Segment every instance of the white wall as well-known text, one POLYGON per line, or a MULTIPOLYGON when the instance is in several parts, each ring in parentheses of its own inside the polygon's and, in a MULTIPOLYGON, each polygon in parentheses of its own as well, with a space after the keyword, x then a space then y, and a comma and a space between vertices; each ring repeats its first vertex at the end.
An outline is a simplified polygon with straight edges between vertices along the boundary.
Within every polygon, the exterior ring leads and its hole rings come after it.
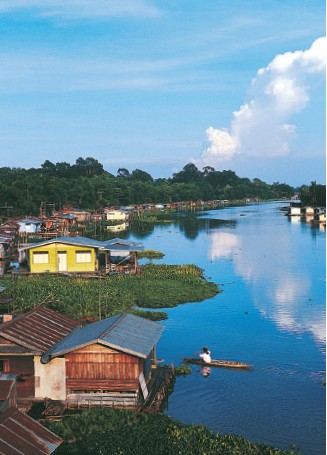
POLYGON ((65 358, 55 358, 46 364, 42 364, 40 356, 34 356, 35 382, 35 398, 49 398, 55 400, 66 400, 66 377, 65 358))

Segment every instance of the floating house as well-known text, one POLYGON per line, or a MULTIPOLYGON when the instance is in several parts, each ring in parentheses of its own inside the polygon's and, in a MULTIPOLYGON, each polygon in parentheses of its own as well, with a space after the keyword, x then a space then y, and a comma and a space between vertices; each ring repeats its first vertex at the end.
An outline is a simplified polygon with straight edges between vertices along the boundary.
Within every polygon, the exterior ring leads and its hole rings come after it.
POLYGON ((291 216, 301 216, 302 203, 298 201, 296 202, 291 202, 290 205, 288 215, 291 216))
POLYGON ((143 250, 143 245, 138 243, 117 239, 103 242, 79 236, 74 237, 68 236, 63 236, 24 246, 19 249, 20 261, 26 260, 29 273, 42 273, 46 272, 55 273, 109 273, 113 271, 137 272, 138 267, 137 256, 137 251, 143 250), (103 260, 100 267, 100 254, 104 255, 103 260))
POLYGON ((68 407, 112 406, 138 408, 145 402, 151 392, 156 363, 156 345, 163 331, 161 324, 131 314, 125 313, 80 327, 76 322, 45 307, 39 307, 0 326, 0 369, 2 373, 13 374, 17 376, 17 401, 20 406, 47 399, 61 401, 68 407))

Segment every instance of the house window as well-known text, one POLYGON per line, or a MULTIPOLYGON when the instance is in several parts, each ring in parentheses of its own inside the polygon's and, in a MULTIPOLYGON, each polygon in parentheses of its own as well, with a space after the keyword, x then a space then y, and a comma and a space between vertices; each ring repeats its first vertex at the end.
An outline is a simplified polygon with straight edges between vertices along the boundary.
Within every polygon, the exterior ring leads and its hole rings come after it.
POLYGON ((0 359, 0 373, 8 373, 9 371, 9 360, 5 359, 0 359))
POLYGON ((49 253, 44 251, 45 252, 41 251, 42 252, 34 252, 33 255, 33 263, 36 264, 48 264, 49 262, 49 253))
POLYGON ((92 259, 91 250, 79 250, 77 251, 76 252, 76 263, 91 263, 92 261, 92 259))

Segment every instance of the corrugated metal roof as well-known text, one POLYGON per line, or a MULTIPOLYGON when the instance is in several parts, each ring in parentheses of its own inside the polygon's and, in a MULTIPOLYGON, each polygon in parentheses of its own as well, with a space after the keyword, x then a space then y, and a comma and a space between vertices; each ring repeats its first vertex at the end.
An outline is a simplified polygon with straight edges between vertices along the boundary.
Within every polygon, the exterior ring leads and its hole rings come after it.
POLYGON ((104 242, 92 239, 79 236, 72 237, 68 236, 62 236, 56 238, 45 240, 41 242, 30 244, 18 249, 22 251, 30 249, 36 247, 53 244, 59 243, 71 245, 75 245, 96 248, 104 250, 118 250, 139 251, 144 249, 143 244, 117 238, 104 242))
POLYGON ((72 237, 68 236, 60 236, 62 237, 52 238, 54 239, 45 240, 41 242, 32 244, 19 248, 19 250, 27 250, 36 247, 58 243, 73 245, 84 246, 96 248, 100 248, 104 246, 102 242, 95 240, 79 236, 72 237))
POLYGON ((113 239, 105 242, 103 242, 103 248, 107 250, 113 250, 136 251, 140 251, 144 250, 144 247, 142 243, 134 242, 117 238, 113 239))
POLYGON ((5 323, 0 326, 0 336, 28 349, 34 352, 39 352, 43 353, 72 331, 73 328, 76 327, 77 323, 65 316, 45 307, 39 307, 23 315, 13 319, 12 321, 5 323))
POLYGON ((47 455, 53 453, 56 448, 62 443, 62 439, 47 429, 27 415, 19 411, 16 407, 12 407, 0 415, 0 455, 47 455))
MULTIPOLYGON (((27 348, 22 346, 12 345, 8 345, 6 344, 4 345, 0 343, 0 354, 23 354, 30 353, 31 350, 27 348)), ((1 332, 0 334, 1 336, 1 332)))
POLYGON ((155 344, 157 343, 164 329, 160 323, 154 322, 128 313, 124 313, 76 329, 50 349, 41 357, 45 363, 49 361, 51 357, 56 357, 94 343, 98 343, 142 358, 146 358, 155 344))

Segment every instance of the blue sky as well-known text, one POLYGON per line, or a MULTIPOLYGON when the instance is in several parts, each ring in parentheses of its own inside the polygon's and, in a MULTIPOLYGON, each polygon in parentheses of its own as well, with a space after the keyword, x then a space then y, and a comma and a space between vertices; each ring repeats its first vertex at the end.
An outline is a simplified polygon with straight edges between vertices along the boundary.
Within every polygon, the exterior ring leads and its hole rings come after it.
POLYGON ((1 25, 0 30, 0 167, 40 167, 45 161, 74 163, 78 157, 93 157, 103 164, 105 169, 116 175, 118 168, 146 170, 154 177, 170 177, 191 161, 201 169, 208 164, 217 170, 232 169, 241 177, 260 178, 267 182, 286 182, 295 186, 314 181, 325 184, 325 57, 326 53, 325 28, 325 1, 317 0, 207 0, 0 0, 1 25))

